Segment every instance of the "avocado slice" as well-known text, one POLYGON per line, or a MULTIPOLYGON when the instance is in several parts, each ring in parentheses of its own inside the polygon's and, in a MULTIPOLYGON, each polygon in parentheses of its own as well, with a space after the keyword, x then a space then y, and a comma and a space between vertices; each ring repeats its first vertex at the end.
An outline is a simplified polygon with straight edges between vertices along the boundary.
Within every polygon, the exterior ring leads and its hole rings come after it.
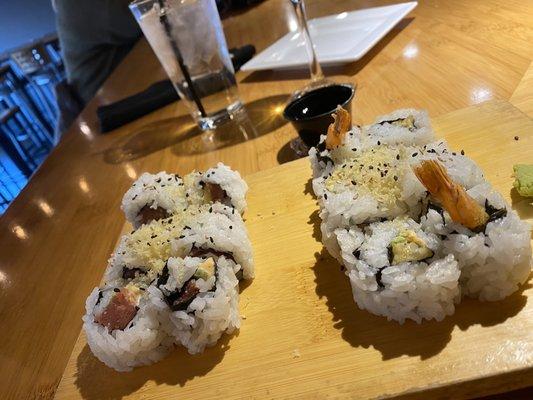
POLYGON ((215 261, 210 256, 209 258, 202 262, 198 267, 195 273, 194 272, 194 277, 202 279, 207 281, 210 278, 215 275, 215 261))
POLYGON ((411 129, 415 128, 414 121, 414 117, 411 115, 408 116, 408 117, 401 119, 396 120, 391 122, 392 125, 408 128, 409 130, 413 130, 411 129))
POLYGON ((433 251, 429 249, 423 240, 417 236, 415 232, 411 230, 404 230, 391 241, 391 250, 392 256, 391 265, 399 264, 399 263, 411 261, 419 261, 433 256, 433 251))

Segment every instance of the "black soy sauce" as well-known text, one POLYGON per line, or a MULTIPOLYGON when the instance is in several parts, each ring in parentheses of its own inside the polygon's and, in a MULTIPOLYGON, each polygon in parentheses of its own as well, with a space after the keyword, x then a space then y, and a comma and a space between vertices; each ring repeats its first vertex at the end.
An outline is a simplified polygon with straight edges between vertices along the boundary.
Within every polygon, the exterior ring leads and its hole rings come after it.
POLYGON ((339 105, 346 109, 350 112, 350 105, 354 95, 355 91, 354 87, 350 85, 337 84, 316 89, 306 93, 288 104, 284 111, 284 117, 292 123, 298 132, 299 135, 306 145, 310 147, 317 145, 321 134, 326 134, 328 126, 334 121, 331 115, 339 105))

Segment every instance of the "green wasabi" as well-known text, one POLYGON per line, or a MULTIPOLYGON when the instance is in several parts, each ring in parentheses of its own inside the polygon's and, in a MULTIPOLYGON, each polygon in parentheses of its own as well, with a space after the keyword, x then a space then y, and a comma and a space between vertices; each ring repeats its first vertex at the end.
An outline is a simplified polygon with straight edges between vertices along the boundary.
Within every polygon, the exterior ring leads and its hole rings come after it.
POLYGON ((533 197, 533 165, 519 164, 513 166, 515 180, 513 184, 519 194, 524 197, 533 197))

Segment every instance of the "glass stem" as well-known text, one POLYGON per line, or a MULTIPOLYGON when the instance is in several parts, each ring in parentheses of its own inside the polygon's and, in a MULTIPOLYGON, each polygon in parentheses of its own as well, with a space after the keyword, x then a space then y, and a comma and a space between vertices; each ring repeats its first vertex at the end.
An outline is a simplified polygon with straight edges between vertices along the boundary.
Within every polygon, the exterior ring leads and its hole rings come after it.
POLYGON ((294 8, 297 19, 300 32, 304 39, 306 48, 308 55, 309 66, 311 78, 311 82, 315 82, 325 79, 320 65, 318 61, 312 40, 309 31, 307 23, 304 0, 290 0, 290 1, 294 8))

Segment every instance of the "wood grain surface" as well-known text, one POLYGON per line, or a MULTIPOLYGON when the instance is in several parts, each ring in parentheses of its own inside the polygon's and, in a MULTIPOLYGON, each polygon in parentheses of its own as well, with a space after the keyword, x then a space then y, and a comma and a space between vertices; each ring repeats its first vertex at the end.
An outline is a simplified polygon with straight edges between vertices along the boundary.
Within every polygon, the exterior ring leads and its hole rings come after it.
MULTIPOLYGON (((215 146, 195 129, 183 105, 177 102, 105 135, 99 133, 95 111, 97 107, 135 93, 165 76, 146 41, 141 40, 110 77, 19 196, 0 219, 0 323, 3 331, 0 346, 0 399, 52 398, 79 332, 86 294, 99 282, 123 222, 119 207, 121 195, 141 172, 167 170, 182 173, 205 168, 218 161, 229 163, 246 175, 293 159, 288 143, 296 134, 280 115, 287 94, 302 86, 309 77, 305 71, 288 72, 272 71, 236 74, 240 92, 258 136, 247 140, 234 128, 216 134, 226 139, 222 146, 215 146)), ((532 79, 523 80, 533 59, 533 5, 531 1, 511 0, 504 2, 493 0, 429 0, 420 2, 418 7, 358 62, 325 71, 332 80, 358 82, 358 91, 353 105, 356 122, 369 122, 375 115, 408 106, 427 108, 433 117, 488 100, 508 100, 513 96, 521 110, 531 110, 532 79)), ((288 0, 267 0, 248 10, 230 15, 223 23, 229 47, 252 43, 260 51, 296 26, 288 0)), ((388 1, 352 0, 307 0, 307 7, 310 18, 339 12, 392 3, 388 1)), ((502 143, 495 143, 492 150, 500 156, 502 143)))
MULTIPOLYGON (((525 386, 533 381, 533 290, 530 283, 504 301, 492 303, 464 300, 454 315, 440 322, 396 324, 358 309, 352 299, 349 282, 335 261, 321 246, 317 205, 310 192, 311 173, 308 159, 303 159, 251 175, 246 179, 250 187, 246 220, 255 253, 256 279, 241 292, 240 309, 246 318, 240 331, 198 356, 191 356, 181 348, 156 365, 139 368, 130 373, 117 373, 98 361, 89 351, 83 332, 78 339, 56 394, 56 399, 157 398, 203 398, 207 399, 266 398, 312 399, 317 398, 447 398, 462 399, 525 386)), ((533 151, 532 121, 507 102, 493 101, 451 113, 433 120, 440 137, 445 137, 454 149, 462 149, 483 168, 487 178, 506 198, 523 219, 533 223, 533 209, 512 190, 512 164, 527 161, 533 151)))

